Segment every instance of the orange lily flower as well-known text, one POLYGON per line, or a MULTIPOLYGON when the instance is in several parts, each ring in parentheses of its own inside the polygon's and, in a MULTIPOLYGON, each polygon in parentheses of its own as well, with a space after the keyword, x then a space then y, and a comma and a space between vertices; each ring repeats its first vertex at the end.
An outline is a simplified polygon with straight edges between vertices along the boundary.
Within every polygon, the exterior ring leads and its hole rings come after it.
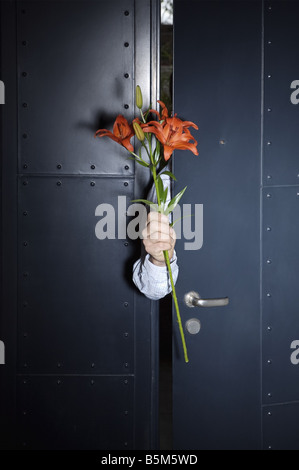
POLYGON ((198 126, 192 122, 187 121, 183 121, 175 116, 170 118, 166 116, 167 107, 165 107, 164 111, 165 120, 162 124, 158 122, 154 121, 142 126, 143 132, 154 134, 164 147, 164 158, 167 162, 171 157, 175 149, 182 150, 191 150, 195 155, 199 155, 197 148, 198 143, 191 134, 188 127, 192 127, 198 130, 198 126))
POLYGON ((117 117, 113 127, 113 133, 105 129, 100 129, 96 132, 95 137, 102 137, 106 136, 110 138, 124 147, 129 151, 132 152, 134 151, 134 147, 130 142, 131 138, 135 135, 132 125, 129 125, 128 121, 121 115, 117 116, 117 117))
POLYGON ((169 114, 168 110, 166 106, 162 101, 158 101, 158 102, 162 108, 162 114, 161 114, 157 111, 152 109, 151 108, 150 113, 158 115, 159 121, 165 121, 169 116, 169 114))

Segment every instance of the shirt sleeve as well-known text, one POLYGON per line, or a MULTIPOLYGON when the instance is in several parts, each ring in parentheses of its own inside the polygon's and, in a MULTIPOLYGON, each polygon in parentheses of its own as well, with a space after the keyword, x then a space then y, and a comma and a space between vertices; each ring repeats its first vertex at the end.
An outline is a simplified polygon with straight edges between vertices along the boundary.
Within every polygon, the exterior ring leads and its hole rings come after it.
MULTIPOLYGON (((162 267, 154 265, 149 259, 151 255, 147 254, 141 257, 134 265, 133 270, 133 282, 142 293, 148 298, 152 300, 158 300, 169 294, 172 290, 167 266, 162 266, 162 267)), ((179 272, 179 267, 178 267, 176 254, 174 251, 174 255, 171 261, 172 272, 174 283, 177 281, 179 272)), ((164 188, 168 187, 168 202, 170 202, 171 191, 170 188, 170 178, 164 174, 162 177, 164 188)), ((148 199, 155 202, 155 188, 153 187, 149 194, 148 199)))
MULTIPOLYGON (((161 267, 153 264, 149 259, 149 255, 147 254, 144 260, 140 259, 134 264, 133 273, 133 282, 142 293, 148 298, 152 300, 158 300, 164 297, 172 291, 168 270, 166 266, 161 267)), ((176 283, 178 277, 179 271, 176 254, 175 253, 171 261, 171 266, 174 283, 176 283)))

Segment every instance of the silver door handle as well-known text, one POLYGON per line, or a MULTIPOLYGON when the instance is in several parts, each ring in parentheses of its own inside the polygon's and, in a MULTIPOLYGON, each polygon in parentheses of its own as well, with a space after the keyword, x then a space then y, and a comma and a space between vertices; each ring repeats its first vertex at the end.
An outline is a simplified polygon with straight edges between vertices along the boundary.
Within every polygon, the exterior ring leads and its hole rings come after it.
POLYGON ((201 299, 198 293, 194 292, 190 292, 185 295, 184 299, 187 306, 191 308, 196 307, 216 307, 227 306, 229 303, 229 299, 228 297, 224 298, 212 299, 201 299))

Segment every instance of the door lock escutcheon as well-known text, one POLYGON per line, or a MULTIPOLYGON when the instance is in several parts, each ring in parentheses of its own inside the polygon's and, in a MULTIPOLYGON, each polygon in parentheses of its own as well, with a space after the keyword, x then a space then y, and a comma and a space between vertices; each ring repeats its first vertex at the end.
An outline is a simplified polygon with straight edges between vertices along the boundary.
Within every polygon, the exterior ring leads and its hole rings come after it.
POLYGON ((193 319, 190 319, 186 322, 185 327, 187 331, 190 335, 196 335, 200 332, 201 328, 201 321, 195 318, 191 318, 193 319))

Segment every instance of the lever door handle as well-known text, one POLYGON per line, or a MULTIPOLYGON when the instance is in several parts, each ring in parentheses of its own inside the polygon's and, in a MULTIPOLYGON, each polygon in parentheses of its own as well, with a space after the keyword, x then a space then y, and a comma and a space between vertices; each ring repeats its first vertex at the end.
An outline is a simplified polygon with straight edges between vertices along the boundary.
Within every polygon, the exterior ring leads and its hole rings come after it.
POLYGON ((184 298, 185 302, 186 305, 191 308, 196 307, 218 307, 227 306, 229 303, 229 299, 228 297, 224 298, 212 299, 201 299, 201 298, 198 293, 192 291, 192 292, 187 293, 184 298))

